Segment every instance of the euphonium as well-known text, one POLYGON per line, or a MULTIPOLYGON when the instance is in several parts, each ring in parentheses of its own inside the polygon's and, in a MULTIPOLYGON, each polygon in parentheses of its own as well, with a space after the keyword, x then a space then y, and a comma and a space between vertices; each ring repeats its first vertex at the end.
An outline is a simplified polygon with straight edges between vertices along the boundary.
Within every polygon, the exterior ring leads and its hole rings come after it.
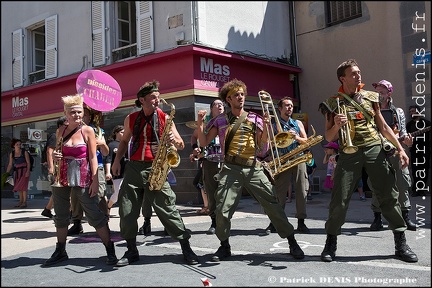
MULTIPOLYGON (((358 151, 358 147, 353 145, 352 142, 350 133, 352 128, 351 126, 350 119, 348 119, 347 123, 340 128, 341 141, 341 145, 343 148, 343 152, 347 154, 351 154, 356 152, 358 151)), ((346 108, 343 104, 342 108, 339 104, 339 98, 336 99, 337 103, 338 113, 341 114, 348 116, 346 110, 346 108)))
MULTIPOLYGON (((169 170, 178 166, 180 162, 180 157, 176 150, 168 140, 168 134, 170 133, 173 122, 175 112, 175 108, 174 104, 169 104, 171 106, 171 110, 170 114, 163 131, 157 152, 155 156, 149 176, 148 181, 150 190, 161 190, 162 186, 166 181, 169 170)), ((160 98, 164 104, 168 104, 165 100, 160 98)))
MULTIPOLYGON (((55 187, 62 187, 64 186, 60 184, 60 162, 58 161, 54 161, 54 183, 50 186, 55 187)), ((60 152, 62 151, 63 139, 63 137, 60 137, 56 144, 55 151, 60 152)))
POLYGON ((292 144, 294 140, 294 136, 287 131, 283 131, 275 108, 273 102, 269 93, 263 90, 258 92, 259 98, 263 112, 267 112, 270 118, 274 118, 276 124, 277 134, 273 129, 273 125, 270 125, 270 131, 268 131, 268 138, 270 143, 278 148, 285 148, 292 144), (272 108, 273 114, 271 114, 269 108, 269 103, 272 108))

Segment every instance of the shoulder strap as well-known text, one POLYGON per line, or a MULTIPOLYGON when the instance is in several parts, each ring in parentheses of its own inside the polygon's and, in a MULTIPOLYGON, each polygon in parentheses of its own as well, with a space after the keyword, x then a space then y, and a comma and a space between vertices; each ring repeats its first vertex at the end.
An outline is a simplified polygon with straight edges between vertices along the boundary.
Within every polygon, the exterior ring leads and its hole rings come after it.
POLYGON ((248 112, 244 111, 237 120, 235 124, 228 135, 225 140, 225 156, 227 153, 229 145, 235 134, 240 125, 246 117, 248 114, 248 112))
POLYGON ((361 105, 356 102, 350 97, 343 93, 339 92, 338 94, 342 95, 345 99, 346 99, 360 111, 361 111, 368 122, 372 121, 370 116, 364 109, 361 105))
MULTIPOLYGON (((68 134, 63 138, 63 142, 67 142, 76 131, 80 128, 81 128, 81 125, 77 125, 79 126, 75 127, 75 129, 74 129, 68 134)), ((66 130, 65 128, 64 132, 66 130)))

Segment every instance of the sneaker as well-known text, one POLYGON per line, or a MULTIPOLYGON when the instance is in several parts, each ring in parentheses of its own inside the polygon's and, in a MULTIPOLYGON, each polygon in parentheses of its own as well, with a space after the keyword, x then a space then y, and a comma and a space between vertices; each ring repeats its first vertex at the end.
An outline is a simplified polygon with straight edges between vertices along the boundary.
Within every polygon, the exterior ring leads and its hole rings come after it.
POLYGON ((312 200, 312 198, 313 200, 312 195, 307 195, 307 200, 312 200))
POLYGON ((46 208, 44 208, 44 209, 41 213, 41 215, 51 219, 52 217, 53 219, 53 214, 50 212, 52 211, 46 208))
POLYGON ((367 201, 366 200, 365 196, 360 196, 360 200, 363 202, 367 201))

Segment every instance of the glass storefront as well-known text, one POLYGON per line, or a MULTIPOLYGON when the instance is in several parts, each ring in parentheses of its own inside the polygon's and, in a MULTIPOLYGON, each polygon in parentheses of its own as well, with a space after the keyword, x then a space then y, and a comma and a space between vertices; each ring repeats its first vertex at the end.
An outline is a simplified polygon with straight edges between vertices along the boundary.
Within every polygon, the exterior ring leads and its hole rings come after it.
MULTIPOLYGON (((46 163, 41 163, 42 155, 48 137, 51 133, 55 133, 57 126, 57 119, 49 119, 51 120, 2 127, 1 136, 1 173, 6 172, 9 161, 10 154, 12 150, 10 146, 12 138, 17 138, 21 140, 24 148, 29 151, 34 158, 34 167, 32 172, 31 172, 28 190, 29 195, 50 196, 50 185, 47 179, 48 172, 46 163), (37 129, 42 130, 41 141, 30 140, 29 137, 28 129, 37 129)), ((105 137, 107 141, 113 129, 117 125, 123 125, 125 117, 131 112, 136 111, 134 107, 118 108, 115 111, 104 113, 104 119, 101 125, 105 132, 105 137)), ((6 184, 2 192, 2 197, 13 197, 15 193, 11 193, 12 186, 6 184)))

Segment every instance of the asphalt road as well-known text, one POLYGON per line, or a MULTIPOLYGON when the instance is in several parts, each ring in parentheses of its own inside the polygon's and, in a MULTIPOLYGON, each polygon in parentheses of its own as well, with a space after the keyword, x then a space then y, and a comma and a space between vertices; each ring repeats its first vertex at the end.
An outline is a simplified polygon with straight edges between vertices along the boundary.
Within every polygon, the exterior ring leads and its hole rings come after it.
MULTIPOLYGON (((244 196, 233 218, 230 242, 233 256, 216 264, 209 259, 219 246, 217 236, 205 234, 210 225, 210 217, 195 214, 199 207, 178 205, 186 227, 192 231, 191 246, 200 259, 200 264, 191 267, 184 263, 179 243, 168 236, 163 236, 163 228, 155 215, 152 219, 152 236, 138 236, 137 242, 141 260, 125 267, 105 266, 105 249, 91 226, 84 222, 84 233, 76 237, 68 237, 67 250, 70 259, 48 268, 42 268, 41 264, 54 252, 56 240, 53 221, 40 215, 47 199, 30 199, 26 209, 12 208, 18 200, 2 197, 1 226, 1 287, 33 286, 42 287, 65 286, 111 286, 139 286, 143 287, 154 286, 164 287, 169 286, 206 286, 202 279, 206 279, 213 286, 344 286, 431 287, 431 217, 430 196, 412 198, 411 219, 417 219, 418 231, 406 231, 407 242, 419 258, 419 263, 405 263, 395 258, 393 235, 385 222, 385 229, 377 232, 368 231, 374 217, 370 207, 370 198, 362 203, 355 194, 351 202, 346 221, 338 240, 337 259, 330 263, 321 262, 320 257, 325 241, 324 223, 327 216, 330 193, 319 193, 308 204, 308 218, 305 223, 311 230, 311 234, 297 234, 296 239, 307 256, 302 260, 296 260, 290 255, 287 241, 276 234, 265 235, 264 229, 270 224, 260 205, 248 196, 244 196)), ((113 208, 110 222, 118 259, 126 252, 126 245, 119 233, 118 208, 113 208)), ((297 228, 294 200, 286 205, 286 212, 291 223, 297 228)))

